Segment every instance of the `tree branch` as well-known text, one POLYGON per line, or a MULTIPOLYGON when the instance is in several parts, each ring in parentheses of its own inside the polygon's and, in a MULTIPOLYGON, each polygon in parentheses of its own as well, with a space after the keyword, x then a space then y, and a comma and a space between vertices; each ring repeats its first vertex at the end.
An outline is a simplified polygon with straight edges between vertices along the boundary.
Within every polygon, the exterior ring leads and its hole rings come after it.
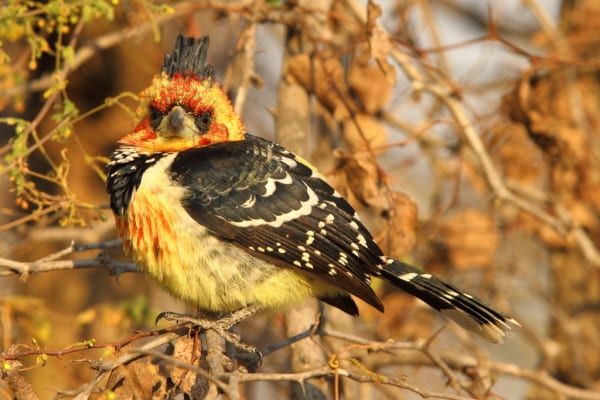
POLYGON ((91 250, 116 248, 121 246, 121 240, 111 240, 105 242, 77 245, 73 242, 67 247, 54 253, 32 262, 24 262, 16 261, 4 258, 0 258, 0 277, 17 274, 21 276, 22 279, 26 279, 30 273, 39 273, 51 271, 102 267, 108 269, 111 274, 117 276, 125 272, 138 272, 137 268, 134 263, 116 261, 112 259, 104 252, 100 252, 93 258, 85 259, 67 260, 61 259, 67 256, 77 253, 91 250))

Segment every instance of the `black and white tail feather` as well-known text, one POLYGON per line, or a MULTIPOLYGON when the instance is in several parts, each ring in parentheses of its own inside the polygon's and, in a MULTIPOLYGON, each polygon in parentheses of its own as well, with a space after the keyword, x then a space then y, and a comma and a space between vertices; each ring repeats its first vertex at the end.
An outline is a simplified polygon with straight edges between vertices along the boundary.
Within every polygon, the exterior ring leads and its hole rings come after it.
POLYGON ((503 315, 473 296, 430 274, 424 273, 416 268, 397 260, 390 260, 385 268, 381 271, 384 278, 396 286, 420 299, 430 306, 457 323, 464 328, 478 334, 494 343, 502 343, 506 332, 513 326, 521 327, 517 321, 503 315))

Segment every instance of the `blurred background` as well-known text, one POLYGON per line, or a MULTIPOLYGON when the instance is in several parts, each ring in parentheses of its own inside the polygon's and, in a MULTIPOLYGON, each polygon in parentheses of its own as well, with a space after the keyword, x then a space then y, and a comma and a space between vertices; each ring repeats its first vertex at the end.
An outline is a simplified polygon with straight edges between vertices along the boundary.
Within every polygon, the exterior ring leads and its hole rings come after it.
POLYGON ((544 0, 501 1, 405 0, 188 1, 106 0, 24 2, 8 0, 0 9, 0 321, 1 398, 38 398, 67 397, 132 398, 176 396, 176 379, 164 371, 152 372, 167 380, 167 392, 153 392, 140 382, 140 391, 123 392, 105 380, 94 383, 93 360, 113 359, 134 332, 153 330, 158 311, 190 311, 136 271, 118 244, 104 186, 105 165, 118 140, 136 126, 137 94, 150 83, 179 33, 191 36, 211 35, 210 60, 250 133, 277 141, 313 162, 358 211, 387 253, 452 281, 517 319, 523 325, 501 345, 491 345, 457 328, 414 299, 380 283, 374 283, 387 308, 384 315, 360 303, 361 318, 350 318, 316 302, 287 313, 256 317, 239 327, 243 340, 263 348, 309 327, 321 311, 326 329, 351 335, 302 341, 267 355, 259 372, 299 372, 321 367, 336 353, 347 368, 356 367, 368 376, 397 378, 414 388, 358 383, 352 379, 310 379, 311 390, 299 390, 286 379, 241 384, 240 398, 308 398, 313 385, 323 398, 422 398, 418 389, 447 398, 562 399, 600 399, 600 164, 598 52, 600 2, 544 0), (350 348, 355 338, 384 342, 391 338, 407 347, 382 353, 370 348, 350 348))

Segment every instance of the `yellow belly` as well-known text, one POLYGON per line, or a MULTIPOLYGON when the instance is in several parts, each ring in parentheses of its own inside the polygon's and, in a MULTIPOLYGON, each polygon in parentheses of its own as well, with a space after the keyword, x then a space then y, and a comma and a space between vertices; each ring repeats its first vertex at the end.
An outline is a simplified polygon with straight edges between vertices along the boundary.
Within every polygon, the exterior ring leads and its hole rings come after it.
POLYGON ((339 289, 318 281, 298 270, 278 267, 252 256, 242 249, 209 233, 206 229, 191 218, 181 205, 184 189, 172 186, 161 162, 169 162, 170 155, 147 170, 138 189, 134 195, 125 215, 116 219, 120 236, 124 239, 125 248, 132 254, 136 263, 163 287, 175 296, 206 310, 228 312, 250 305, 255 305, 267 309, 276 309, 296 305, 311 297, 341 293, 339 289))

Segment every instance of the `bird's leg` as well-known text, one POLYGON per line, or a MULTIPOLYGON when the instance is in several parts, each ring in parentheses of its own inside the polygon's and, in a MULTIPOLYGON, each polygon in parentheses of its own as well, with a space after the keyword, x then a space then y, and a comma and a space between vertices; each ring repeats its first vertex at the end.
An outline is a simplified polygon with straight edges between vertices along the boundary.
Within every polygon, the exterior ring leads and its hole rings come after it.
POLYGON ((198 326, 203 330, 212 330, 219 334, 223 339, 232 344, 238 349, 244 352, 258 354, 256 347, 242 342, 240 336, 236 333, 229 330, 236 325, 259 312, 261 308, 254 306, 249 306, 235 311, 230 314, 218 319, 199 318, 188 314, 182 314, 168 311, 159 313, 156 318, 155 323, 163 319, 170 321, 174 321, 178 323, 190 323, 198 326))

